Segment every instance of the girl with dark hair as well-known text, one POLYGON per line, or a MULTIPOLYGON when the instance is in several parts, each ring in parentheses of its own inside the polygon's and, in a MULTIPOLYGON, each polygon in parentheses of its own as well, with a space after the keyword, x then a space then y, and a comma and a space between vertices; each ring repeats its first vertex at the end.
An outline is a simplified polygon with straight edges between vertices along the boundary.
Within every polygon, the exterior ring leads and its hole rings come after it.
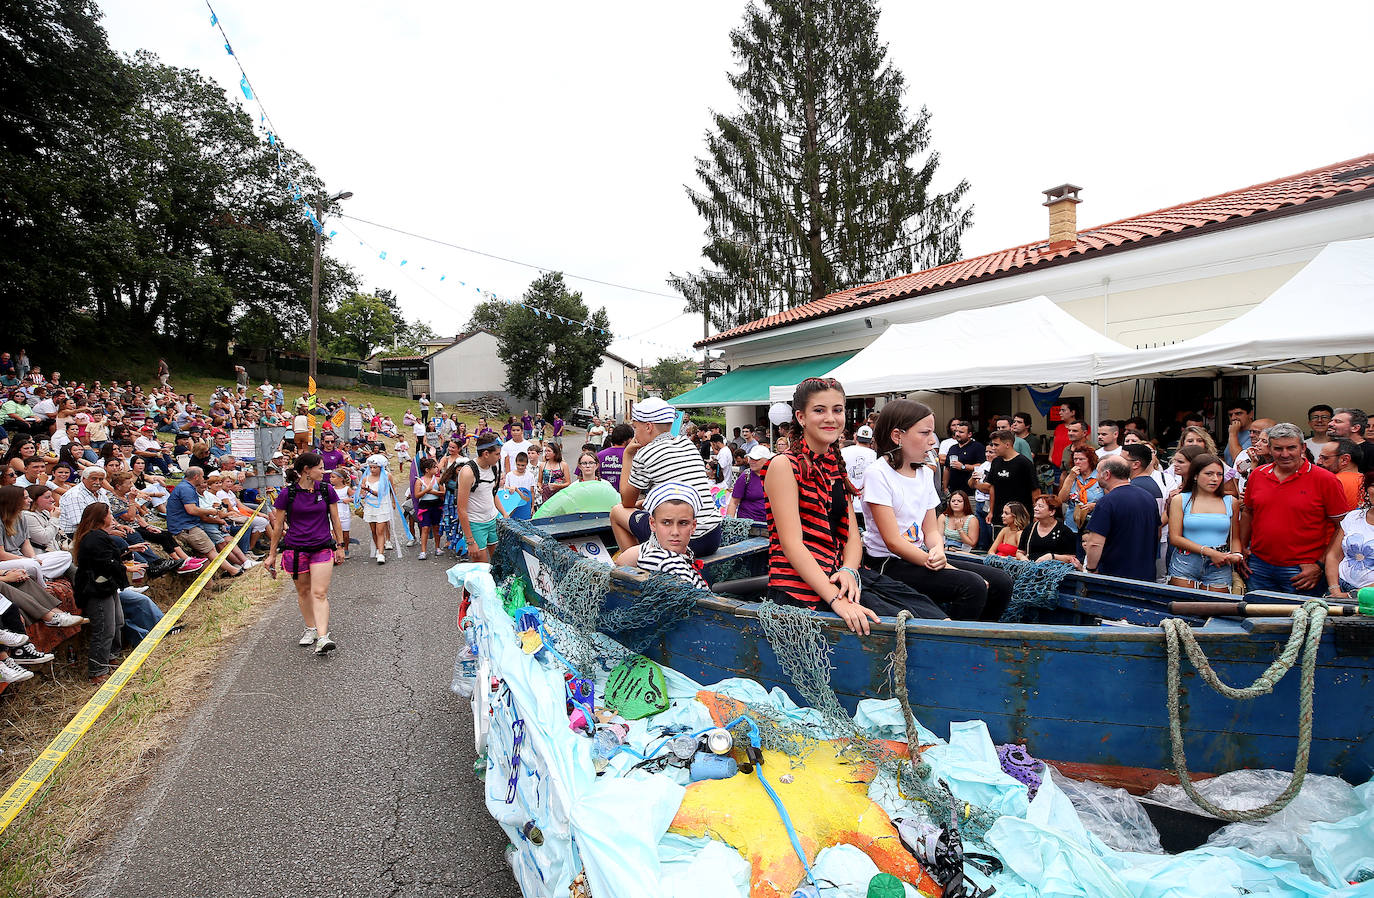
POLYGON ((563 458, 562 448, 559 442, 551 440, 545 445, 541 463, 538 472, 538 478, 540 489, 540 502, 546 501, 559 491, 571 484, 571 468, 563 458))
MULTIPOLYGON (((988 601, 988 582, 979 574, 952 566, 946 555, 944 534, 935 515, 940 502, 932 471, 925 463, 930 450, 937 446, 934 415, 925 404, 899 398, 882 407, 875 428, 877 459, 865 470, 863 507, 866 525, 864 536, 864 567, 896 579, 933 600, 943 610, 939 616, 979 620, 988 601)), ((967 494, 962 495, 967 512, 967 494)))
POLYGON ((945 548, 961 551, 968 551, 975 547, 978 541, 979 527, 977 516, 973 512, 972 502, 964 490, 954 490, 946 501, 944 513, 939 515, 937 523, 944 536, 945 548))
POLYGON ((1374 472, 1366 472, 1362 481, 1362 497, 1360 506, 1344 515, 1338 523, 1326 555, 1325 572, 1329 594, 1332 598, 1347 599, 1360 589, 1374 585, 1374 472))
POLYGON ((322 655, 337 648, 329 633, 329 609, 328 592, 334 564, 342 564, 345 545, 339 518, 337 493, 327 481, 321 457, 313 452, 303 452, 294 462, 296 481, 280 491, 275 499, 272 525, 269 529, 270 549, 266 563, 269 573, 275 576, 279 542, 285 547, 282 553, 283 569, 292 574, 305 629, 298 645, 312 646, 315 654, 322 655))
POLYGON ((1168 562, 1169 584, 1229 594, 1232 581, 1232 566, 1243 559, 1242 553, 1232 551, 1232 536, 1239 514, 1239 505, 1233 496, 1223 494, 1226 466, 1222 459, 1210 453, 1200 453, 1192 459, 1179 493, 1171 497, 1168 504, 1168 541, 1173 550, 1168 562))
POLYGON ((430 537, 434 539, 434 556, 442 556, 442 550, 439 545, 439 527, 442 515, 445 491, 438 468, 438 464, 434 458, 426 456, 419 461, 419 476, 411 487, 419 536, 420 551, 417 557, 421 560, 427 558, 427 548, 430 537))
POLYGON ((763 466, 769 541, 769 598, 777 602, 833 611, 855 632, 866 635, 880 614, 892 616, 905 609, 920 618, 944 618, 944 613, 924 596, 902 583, 861 565, 863 548, 852 503, 853 493, 838 444, 845 417, 845 395, 838 381, 827 378, 808 378, 797 386, 793 399, 792 450, 786 454, 774 456, 763 466))
POLYGON ((122 607, 118 597, 119 591, 129 586, 128 571, 144 569, 145 565, 124 561, 129 552, 126 542, 115 538, 114 533, 119 527, 105 502, 93 502, 85 508, 73 537, 73 558, 77 565, 74 587, 76 601, 91 624, 89 629, 88 672, 92 682, 99 683, 109 676, 111 655, 121 647, 120 632, 124 624, 122 607))

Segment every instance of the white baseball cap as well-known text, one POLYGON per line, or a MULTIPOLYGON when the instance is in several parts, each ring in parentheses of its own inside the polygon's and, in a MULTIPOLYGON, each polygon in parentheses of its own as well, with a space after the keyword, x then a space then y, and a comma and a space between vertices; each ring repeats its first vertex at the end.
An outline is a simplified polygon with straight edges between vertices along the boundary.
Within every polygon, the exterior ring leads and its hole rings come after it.
POLYGON ((855 432, 855 438, 858 440, 872 440, 874 435, 872 428, 867 425, 862 425, 855 432))
POLYGON ((772 458, 774 454, 767 445, 760 443, 749 450, 747 457, 752 460, 766 460, 772 458))

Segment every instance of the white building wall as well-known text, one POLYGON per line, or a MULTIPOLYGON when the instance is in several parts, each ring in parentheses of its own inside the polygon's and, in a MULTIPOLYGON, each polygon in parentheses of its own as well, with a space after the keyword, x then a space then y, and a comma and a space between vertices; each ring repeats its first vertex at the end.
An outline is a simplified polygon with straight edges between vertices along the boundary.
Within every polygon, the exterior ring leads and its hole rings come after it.
POLYGON ((488 395, 497 395, 505 398, 512 410, 518 412, 522 400, 506 393, 506 369, 498 354, 499 342, 495 336, 486 332, 478 333, 431 356, 429 361, 431 398, 445 403, 488 395))
POLYGON ((595 408, 601 417, 610 417, 617 421, 623 420, 625 412, 625 365, 614 358, 603 356, 600 364, 593 374, 592 382, 583 389, 581 406, 590 409, 595 408))

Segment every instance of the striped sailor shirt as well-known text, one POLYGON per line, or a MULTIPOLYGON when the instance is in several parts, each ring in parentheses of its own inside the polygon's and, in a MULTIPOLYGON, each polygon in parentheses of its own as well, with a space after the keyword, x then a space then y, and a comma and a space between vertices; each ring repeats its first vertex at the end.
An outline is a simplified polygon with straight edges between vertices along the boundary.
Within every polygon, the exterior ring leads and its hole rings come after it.
POLYGON ((709 586, 696 567, 694 556, 690 549, 681 554, 668 551, 651 534, 650 539, 640 545, 637 566, 643 571, 665 573, 676 577, 700 589, 709 590, 709 586))
POLYGON ((721 516, 712 496, 702 459, 696 449, 688 438, 665 433, 658 436, 632 456, 628 474, 628 483, 645 494, 656 485, 675 481, 685 484, 698 492, 700 500, 696 513, 696 525, 693 538, 701 537, 721 525, 721 516))

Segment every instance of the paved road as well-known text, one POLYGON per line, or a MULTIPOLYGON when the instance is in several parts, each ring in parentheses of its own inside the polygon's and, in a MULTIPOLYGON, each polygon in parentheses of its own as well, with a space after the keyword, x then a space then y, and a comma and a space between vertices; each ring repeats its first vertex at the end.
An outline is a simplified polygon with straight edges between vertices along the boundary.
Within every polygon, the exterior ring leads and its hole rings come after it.
POLYGON ((97 898, 348 896, 516 898, 520 894, 502 855, 508 840, 483 809, 481 784, 472 774, 474 757, 469 706, 447 690, 459 637, 454 625, 455 593, 442 576, 452 557, 417 561, 412 550, 404 561, 378 566, 355 555, 336 576, 331 598, 338 651, 320 659, 295 644, 302 627, 290 585, 225 659, 212 693, 178 745, 167 753, 132 820, 112 845, 105 875, 89 892, 97 898))

